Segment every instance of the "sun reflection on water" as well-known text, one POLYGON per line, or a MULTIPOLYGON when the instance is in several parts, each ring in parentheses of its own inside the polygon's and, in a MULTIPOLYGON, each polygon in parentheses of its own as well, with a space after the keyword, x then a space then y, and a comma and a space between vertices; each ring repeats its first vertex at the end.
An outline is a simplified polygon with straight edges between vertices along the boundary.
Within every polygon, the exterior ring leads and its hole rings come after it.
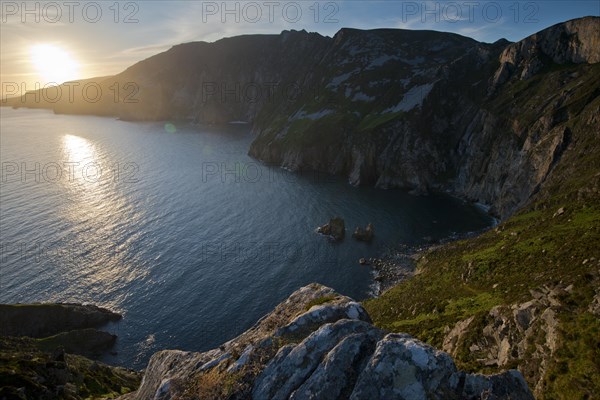
POLYGON ((83 137, 72 134, 65 134, 62 139, 62 150, 69 179, 63 180, 69 206, 63 210, 62 216, 72 227, 69 231, 77 233, 71 237, 68 245, 73 247, 78 255, 77 260, 79 281, 83 282, 89 296, 93 299, 139 277, 137 273, 133 273, 129 248, 132 242, 140 238, 137 232, 131 232, 130 222, 137 220, 135 209, 112 175, 111 156, 103 150, 101 143, 96 143, 83 137))
POLYGON ((75 135, 69 134, 63 135, 63 150, 66 154, 69 162, 76 162, 93 161, 94 159, 95 150, 93 144, 86 139, 75 135))

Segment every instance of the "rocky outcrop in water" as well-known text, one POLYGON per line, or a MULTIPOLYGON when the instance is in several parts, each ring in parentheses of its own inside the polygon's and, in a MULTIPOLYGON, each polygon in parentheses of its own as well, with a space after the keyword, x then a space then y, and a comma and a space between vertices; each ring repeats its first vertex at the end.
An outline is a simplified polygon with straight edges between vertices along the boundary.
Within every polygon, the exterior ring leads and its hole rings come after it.
POLYGON ((335 241, 339 241, 344 239, 345 235, 345 223, 343 219, 339 217, 334 217, 326 224, 317 228, 317 232, 324 235, 329 236, 335 240, 335 241))
POLYGON ((458 370, 449 355, 433 348, 405 334, 389 334, 373 326, 368 315, 360 304, 321 285, 312 284, 298 290, 246 332, 216 349, 203 353, 175 351, 163 351, 154 355, 146 369, 142 385, 138 391, 121 399, 186 399, 190 398, 271 399, 447 399, 483 398, 490 399, 533 399, 522 376, 514 370, 491 376, 466 373, 458 370))
POLYGON ((0 336, 26 336, 34 338, 46 337, 73 330, 98 327, 112 321, 117 321, 121 319, 121 315, 110 310, 92 305, 50 303, 46 304, 0 304, 0 336))
POLYGON ((114 345, 117 339, 117 335, 91 328, 86 328, 64 332, 39 340, 40 347, 47 350, 51 350, 59 348, 63 349, 66 353, 82 355, 89 358, 96 359, 101 355, 111 349, 114 345))
POLYGON ((374 230, 373 226, 370 222, 366 227, 365 229, 358 227, 357 226, 354 232, 353 231, 352 237, 360 241, 370 242, 373 240, 374 234, 374 230))
POLYGON ((31 399, 42 400, 67 399, 72 400, 111 398, 130 392, 138 388, 141 380, 141 373, 123 368, 109 366, 99 362, 90 360, 82 356, 66 353, 61 349, 46 351, 41 351, 33 338, 0 337, 0 399, 7 400, 27 400, 31 399))

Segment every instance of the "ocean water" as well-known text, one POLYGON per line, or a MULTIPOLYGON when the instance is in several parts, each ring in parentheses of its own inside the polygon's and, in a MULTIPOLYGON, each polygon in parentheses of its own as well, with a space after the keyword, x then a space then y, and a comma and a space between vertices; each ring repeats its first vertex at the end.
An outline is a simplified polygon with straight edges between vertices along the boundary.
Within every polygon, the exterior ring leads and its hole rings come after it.
POLYGON ((246 155, 252 136, 249 126, 201 127, 180 123, 131 123, 103 117, 55 115, 50 111, 1 108, 0 139, 2 170, 0 197, 0 303, 51 302, 90 302, 122 312, 125 319, 106 328, 119 336, 114 353, 105 355, 102 361, 142 369, 153 352, 166 348, 199 351, 211 349, 243 332, 296 289, 311 282, 320 282, 358 300, 368 297, 372 278, 369 268, 357 264, 360 257, 373 257, 398 244, 418 244, 484 228, 493 220, 480 209, 448 196, 415 197, 397 189, 386 191, 348 185, 345 180, 311 172, 294 173, 262 164, 246 155), (346 220, 347 237, 342 243, 333 243, 314 230, 334 216, 342 216, 346 220), (365 226, 369 221, 374 224, 376 236, 372 244, 358 242, 349 237, 355 226, 365 226))

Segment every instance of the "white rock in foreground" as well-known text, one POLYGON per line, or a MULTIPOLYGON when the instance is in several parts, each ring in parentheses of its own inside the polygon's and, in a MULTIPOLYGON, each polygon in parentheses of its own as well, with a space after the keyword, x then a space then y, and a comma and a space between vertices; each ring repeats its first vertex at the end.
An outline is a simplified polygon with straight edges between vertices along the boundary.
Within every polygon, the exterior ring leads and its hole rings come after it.
POLYGON ((498 375, 486 376, 458 371, 450 356, 405 334, 389 334, 373 326, 369 316, 360 304, 322 285, 312 284, 298 290, 246 332, 216 349, 203 353, 172 351, 162 351, 152 356, 139 390, 120 399, 218 399, 332 399, 372 400, 379 399, 485 399, 489 400, 510 399, 534 399, 520 372, 512 370, 498 375))

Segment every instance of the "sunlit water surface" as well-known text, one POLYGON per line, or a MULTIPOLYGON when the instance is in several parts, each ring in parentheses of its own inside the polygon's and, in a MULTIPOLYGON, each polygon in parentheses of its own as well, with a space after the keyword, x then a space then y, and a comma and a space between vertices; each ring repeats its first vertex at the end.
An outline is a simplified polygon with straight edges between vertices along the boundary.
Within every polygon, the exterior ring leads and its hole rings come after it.
POLYGON ((342 180, 312 173, 295 174, 262 165, 246 155, 252 137, 247 126, 235 125, 225 128, 201 128, 178 123, 165 129, 165 123, 133 123, 98 117, 56 115, 44 110, 16 110, 1 108, 1 149, 2 163, 0 241, 2 246, 0 278, 0 302, 92 302, 124 313, 124 320, 106 328, 119 336, 113 355, 104 356, 103 361, 142 369, 153 352, 167 348, 200 351, 211 349, 243 332, 296 289, 311 282, 320 282, 359 300, 368 296, 372 278, 369 268, 357 264, 360 257, 373 257, 400 243, 417 244, 483 228, 493 222, 482 210, 446 196, 413 197, 404 192, 352 187, 342 180), (333 216, 344 217, 349 235, 336 245, 313 231, 333 216), (373 222, 377 236, 372 244, 359 243, 349 237, 352 229, 373 222))

